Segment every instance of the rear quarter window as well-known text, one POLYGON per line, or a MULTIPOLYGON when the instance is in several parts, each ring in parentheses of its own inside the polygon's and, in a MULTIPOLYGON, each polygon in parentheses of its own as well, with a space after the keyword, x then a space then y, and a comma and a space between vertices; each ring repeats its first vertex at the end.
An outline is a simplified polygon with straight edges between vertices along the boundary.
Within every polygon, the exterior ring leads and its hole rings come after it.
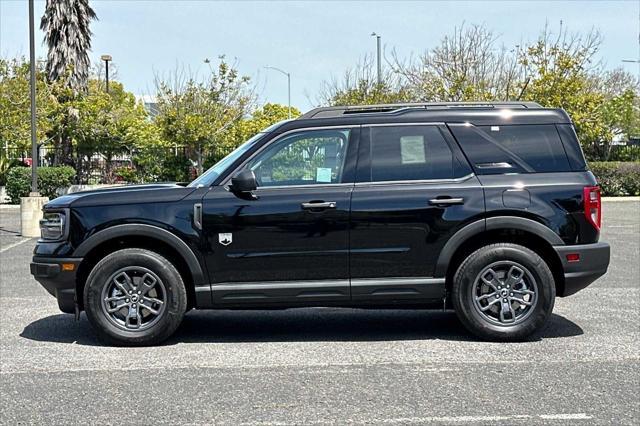
POLYGON ((563 172, 572 170, 563 145, 555 125, 548 125, 523 125, 459 126, 451 127, 453 133, 478 174, 520 173, 533 172, 563 172))

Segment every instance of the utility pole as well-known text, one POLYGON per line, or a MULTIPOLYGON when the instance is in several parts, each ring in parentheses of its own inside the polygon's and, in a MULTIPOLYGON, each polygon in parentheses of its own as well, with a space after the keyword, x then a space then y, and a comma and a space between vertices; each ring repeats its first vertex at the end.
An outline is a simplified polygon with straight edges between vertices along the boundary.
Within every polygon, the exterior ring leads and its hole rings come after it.
POLYGON ((109 91, 109 62, 113 60, 112 59, 111 55, 101 55, 101 60, 105 62, 105 67, 106 88, 106 92, 108 95, 109 91))
POLYGON ((31 163, 31 191, 36 197, 38 192, 37 177, 38 155, 36 120, 36 70, 35 47, 34 20, 34 0, 29 0, 29 30, 30 52, 30 103, 31 125, 32 165, 31 163))
POLYGON ((376 37, 377 49, 377 80, 378 86, 381 86, 382 82, 382 75, 381 54, 381 36, 376 33, 377 32, 372 32, 371 35, 376 37))
POLYGON ((288 91, 288 118, 290 119, 292 118, 291 111, 291 84, 290 73, 276 67, 266 66, 263 68, 274 70, 279 72, 283 74, 287 77, 288 91))

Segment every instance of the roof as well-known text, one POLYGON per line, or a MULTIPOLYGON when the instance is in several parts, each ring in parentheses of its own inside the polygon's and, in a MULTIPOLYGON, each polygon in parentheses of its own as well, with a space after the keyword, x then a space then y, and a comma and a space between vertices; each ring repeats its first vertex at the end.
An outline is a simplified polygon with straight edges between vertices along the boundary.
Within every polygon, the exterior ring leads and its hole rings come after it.
POLYGON ((316 108, 302 115, 299 119, 305 119, 337 117, 354 114, 397 113, 406 110, 424 110, 428 111, 439 110, 443 110, 494 109, 541 109, 542 106, 534 102, 441 102, 437 103, 409 103, 387 104, 344 106, 340 106, 322 107, 316 108))
POLYGON ((279 133, 300 128, 311 127, 342 126, 406 123, 468 123, 479 126, 486 125, 558 124, 571 124, 571 120, 565 111, 561 109, 545 108, 535 102, 475 102, 461 103, 420 103, 325 107, 313 109, 297 119, 285 122, 274 131, 279 133))

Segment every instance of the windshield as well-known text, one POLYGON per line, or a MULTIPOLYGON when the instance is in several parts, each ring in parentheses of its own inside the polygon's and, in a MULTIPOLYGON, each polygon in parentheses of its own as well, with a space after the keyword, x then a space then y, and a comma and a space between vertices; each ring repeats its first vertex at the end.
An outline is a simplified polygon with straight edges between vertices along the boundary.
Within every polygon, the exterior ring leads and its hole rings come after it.
POLYGON ((192 187, 209 186, 232 164, 246 152, 266 133, 261 132, 256 134, 210 168, 204 173, 189 184, 188 187, 192 187))

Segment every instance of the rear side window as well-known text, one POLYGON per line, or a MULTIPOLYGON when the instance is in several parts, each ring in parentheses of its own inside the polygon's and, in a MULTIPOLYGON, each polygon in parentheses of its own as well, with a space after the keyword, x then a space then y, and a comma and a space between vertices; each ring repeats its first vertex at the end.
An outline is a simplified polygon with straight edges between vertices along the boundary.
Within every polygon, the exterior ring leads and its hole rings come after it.
POLYGON ((452 126, 452 131, 467 156, 472 163, 477 173, 483 174, 537 172, 562 172, 571 170, 563 145, 555 125, 509 125, 505 126, 496 125, 492 126, 452 126))
POLYGON ((573 126, 569 124, 560 124, 556 126, 559 133, 570 163, 573 170, 580 171, 586 170, 586 165, 585 158, 573 126))
POLYGON ((380 127, 371 127, 371 181, 375 182, 388 181, 447 179, 453 178, 453 155, 437 126, 382 126, 380 127))

